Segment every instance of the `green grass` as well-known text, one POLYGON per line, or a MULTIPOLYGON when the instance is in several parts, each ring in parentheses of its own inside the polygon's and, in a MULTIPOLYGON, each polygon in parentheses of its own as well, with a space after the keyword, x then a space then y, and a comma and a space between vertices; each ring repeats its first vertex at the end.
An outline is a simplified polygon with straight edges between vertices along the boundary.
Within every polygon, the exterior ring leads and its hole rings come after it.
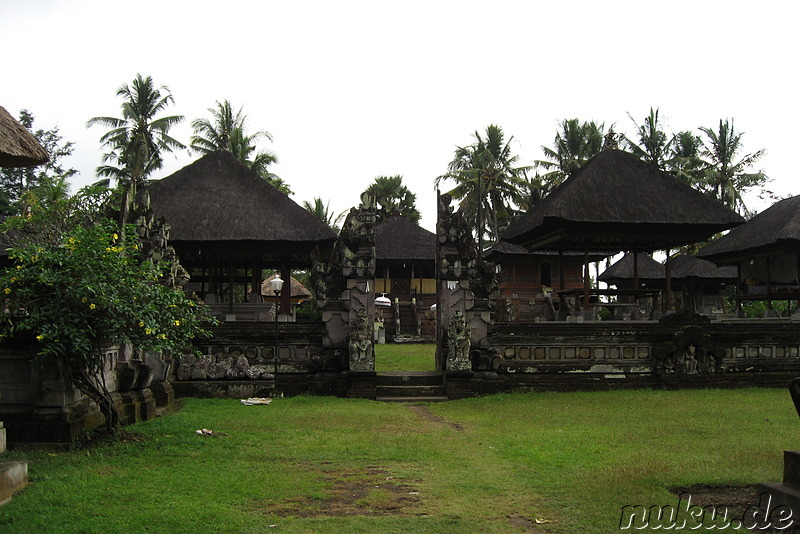
POLYGON ((435 344, 375 344, 375 361, 376 371, 380 372, 397 371, 431 371, 435 370, 435 344))
POLYGON ((504 532, 617 533, 621 509, 625 504, 663 505, 676 503, 668 488, 698 484, 750 484, 782 478, 782 450, 798 448, 800 426, 786 390, 751 389, 666 392, 636 391, 502 395, 415 407, 349 399, 301 397, 274 400, 271 406, 242 406, 235 400, 187 400, 181 412, 127 428, 143 439, 80 451, 60 453, 7 451, 0 459, 29 458, 30 486, 0 509, 0 533, 215 532, 383 532, 422 533, 504 532), (225 433, 227 437, 199 437, 193 432, 202 427, 225 433))

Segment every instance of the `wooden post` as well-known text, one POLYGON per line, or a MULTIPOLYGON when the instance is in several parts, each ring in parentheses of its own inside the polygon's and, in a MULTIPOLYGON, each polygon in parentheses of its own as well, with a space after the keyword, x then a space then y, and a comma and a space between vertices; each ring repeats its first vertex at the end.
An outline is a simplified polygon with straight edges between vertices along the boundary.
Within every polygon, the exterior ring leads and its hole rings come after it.
POLYGON ((672 303, 672 291, 671 276, 672 278, 670 255, 671 249, 667 248, 666 251, 665 274, 666 279, 665 284, 665 306, 664 313, 667 314, 671 311, 672 303))
POLYGON ((588 311, 589 307, 590 280, 589 266, 588 255, 588 245, 584 252, 584 296, 583 309, 588 311))

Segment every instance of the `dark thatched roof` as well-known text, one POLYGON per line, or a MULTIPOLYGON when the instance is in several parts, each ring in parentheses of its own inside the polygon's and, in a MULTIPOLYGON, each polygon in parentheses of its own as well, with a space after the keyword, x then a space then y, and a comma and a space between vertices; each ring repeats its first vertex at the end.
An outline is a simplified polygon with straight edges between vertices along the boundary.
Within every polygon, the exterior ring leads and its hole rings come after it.
POLYGON ((219 151, 206 155, 168 177, 148 183, 153 215, 166 218, 171 227, 170 242, 222 242, 247 241, 265 243, 315 243, 335 241, 336 236, 332 230, 284 194, 243 165, 228 151, 219 151))
POLYGON ((671 268, 671 275, 673 280, 682 281, 687 281, 691 279, 733 282, 737 279, 737 271, 735 267, 718 267, 712 262, 694 256, 678 255, 670 260, 671 268))
MULTIPOLYGON (((548 250, 539 250, 531 251, 520 245, 518 245, 501 240, 495 243, 483 253, 484 258, 489 261, 497 261, 503 257, 522 257, 527 256, 531 257, 538 256, 558 256, 558 251, 548 250)), ((598 261, 606 257, 614 254, 614 252, 605 251, 603 252, 589 253, 589 262, 598 261)), ((584 256, 584 252, 580 251, 564 251, 564 256, 584 256)))
POLYGON ((10 115, 4 107, 0 106, 0 167, 25 167, 39 165, 45 163, 49 160, 49 155, 32 134, 10 115))
POLYGON ((376 260, 414 260, 435 261, 436 253, 436 235, 402 216, 396 215, 386 219, 375 227, 375 240, 376 260))
MULTIPOLYGON (((631 252, 624 255, 621 259, 613 264, 597 277, 599 280, 607 283, 614 284, 618 281, 626 280, 633 280, 634 276, 634 256, 631 252)), ((665 266, 646 254, 638 254, 637 263, 639 279, 642 281, 655 280, 663 281, 665 278, 665 266)))
POLYGON ((550 248, 638 250, 654 250, 701 241, 713 234, 741 224, 744 220, 733 211, 686 185, 667 173, 629 153, 614 149, 607 149, 597 155, 576 171, 537 206, 512 222, 503 234, 503 239, 530 248, 550 248))
POLYGON ((743 260, 789 252, 796 253, 800 244, 800 195, 779 201, 755 216, 743 225, 733 229, 729 233, 700 250, 697 256, 717 263, 734 263, 743 260))

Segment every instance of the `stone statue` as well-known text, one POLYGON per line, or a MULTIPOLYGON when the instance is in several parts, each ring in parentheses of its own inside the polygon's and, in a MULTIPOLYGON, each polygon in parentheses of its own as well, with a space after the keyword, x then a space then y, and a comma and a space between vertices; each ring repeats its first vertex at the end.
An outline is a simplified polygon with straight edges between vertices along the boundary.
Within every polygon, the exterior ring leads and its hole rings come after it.
POLYGON ((367 311, 364 309, 359 309, 355 318, 351 321, 349 329, 349 354, 351 362, 371 362, 373 358, 372 329, 368 321, 367 311))
POLYGON ((449 359, 464 359, 469 360, 469 352, 471 347, 470 334, 471 336, 470 326, 466 321, 462 311, 458 308, 451 319, 448 330, 448 339, 449 359))
POLYGON ((686 374, 698 374, 698 362, 696 358, 696 346, 693 344, 691 344, 686 347, 684 358, 685 366, 686 370, 686 374))

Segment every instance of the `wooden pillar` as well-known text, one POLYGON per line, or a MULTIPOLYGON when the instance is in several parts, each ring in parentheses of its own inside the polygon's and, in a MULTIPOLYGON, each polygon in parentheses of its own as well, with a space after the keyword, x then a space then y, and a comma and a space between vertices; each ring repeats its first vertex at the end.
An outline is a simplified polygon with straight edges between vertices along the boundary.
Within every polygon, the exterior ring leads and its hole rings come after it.
POLYGON ((672 303, 672 277, 671 264, 670 257, 671 249, 667 248, 666 251, 665 274, 666 279, 665 282, 665 306, 664 313, 666 314, 671 311, 672 303))
POLYGON ((735 313, 736 317, 742 317, 743 315, 742 311, 741 304, 740 294, 742 281, 741 276, 741 262, 736 263, 737 275, 737 279, 735 291, 735 313))
POLYGON ((280 298, 281 302, 280 311, 287 317, 291 315, 291 267, 287 259, 281 262, 281 277, 284 281, 283 289, 280 298))
POLYGON ((766 257, 766 262, 767 284, 766 289, 767 295, 766 306, 768 310, 772 309, 772 300, 770 296, 772 292, 771 278, 770 257, 766 257))
MULTIPOLYGON (((633 264, 634 278, 633 283, 635 291, 638 291, 640 286, 639 280, 638 257, 638 252, 634 250, 633 255, 633 264)), ((636 298, 636 295, 633 296, 636 298)))
POLYGON ((228 307, 229 313, 233 314, 234 289, 234 265, 232 260, 228 262, 229 284, 228 307))
POLYGON ((563 250, 559 250, 558 255, 558 260, 559 282, 559 290, 563 290, 565 287, 565 278, 564 269, 563 254, 563 250))
POLYGON ((584 252, 584 296, 583 309, 588 311, 589 307, 590 279, 589 267, 588 252, 588 245, 584 252))

